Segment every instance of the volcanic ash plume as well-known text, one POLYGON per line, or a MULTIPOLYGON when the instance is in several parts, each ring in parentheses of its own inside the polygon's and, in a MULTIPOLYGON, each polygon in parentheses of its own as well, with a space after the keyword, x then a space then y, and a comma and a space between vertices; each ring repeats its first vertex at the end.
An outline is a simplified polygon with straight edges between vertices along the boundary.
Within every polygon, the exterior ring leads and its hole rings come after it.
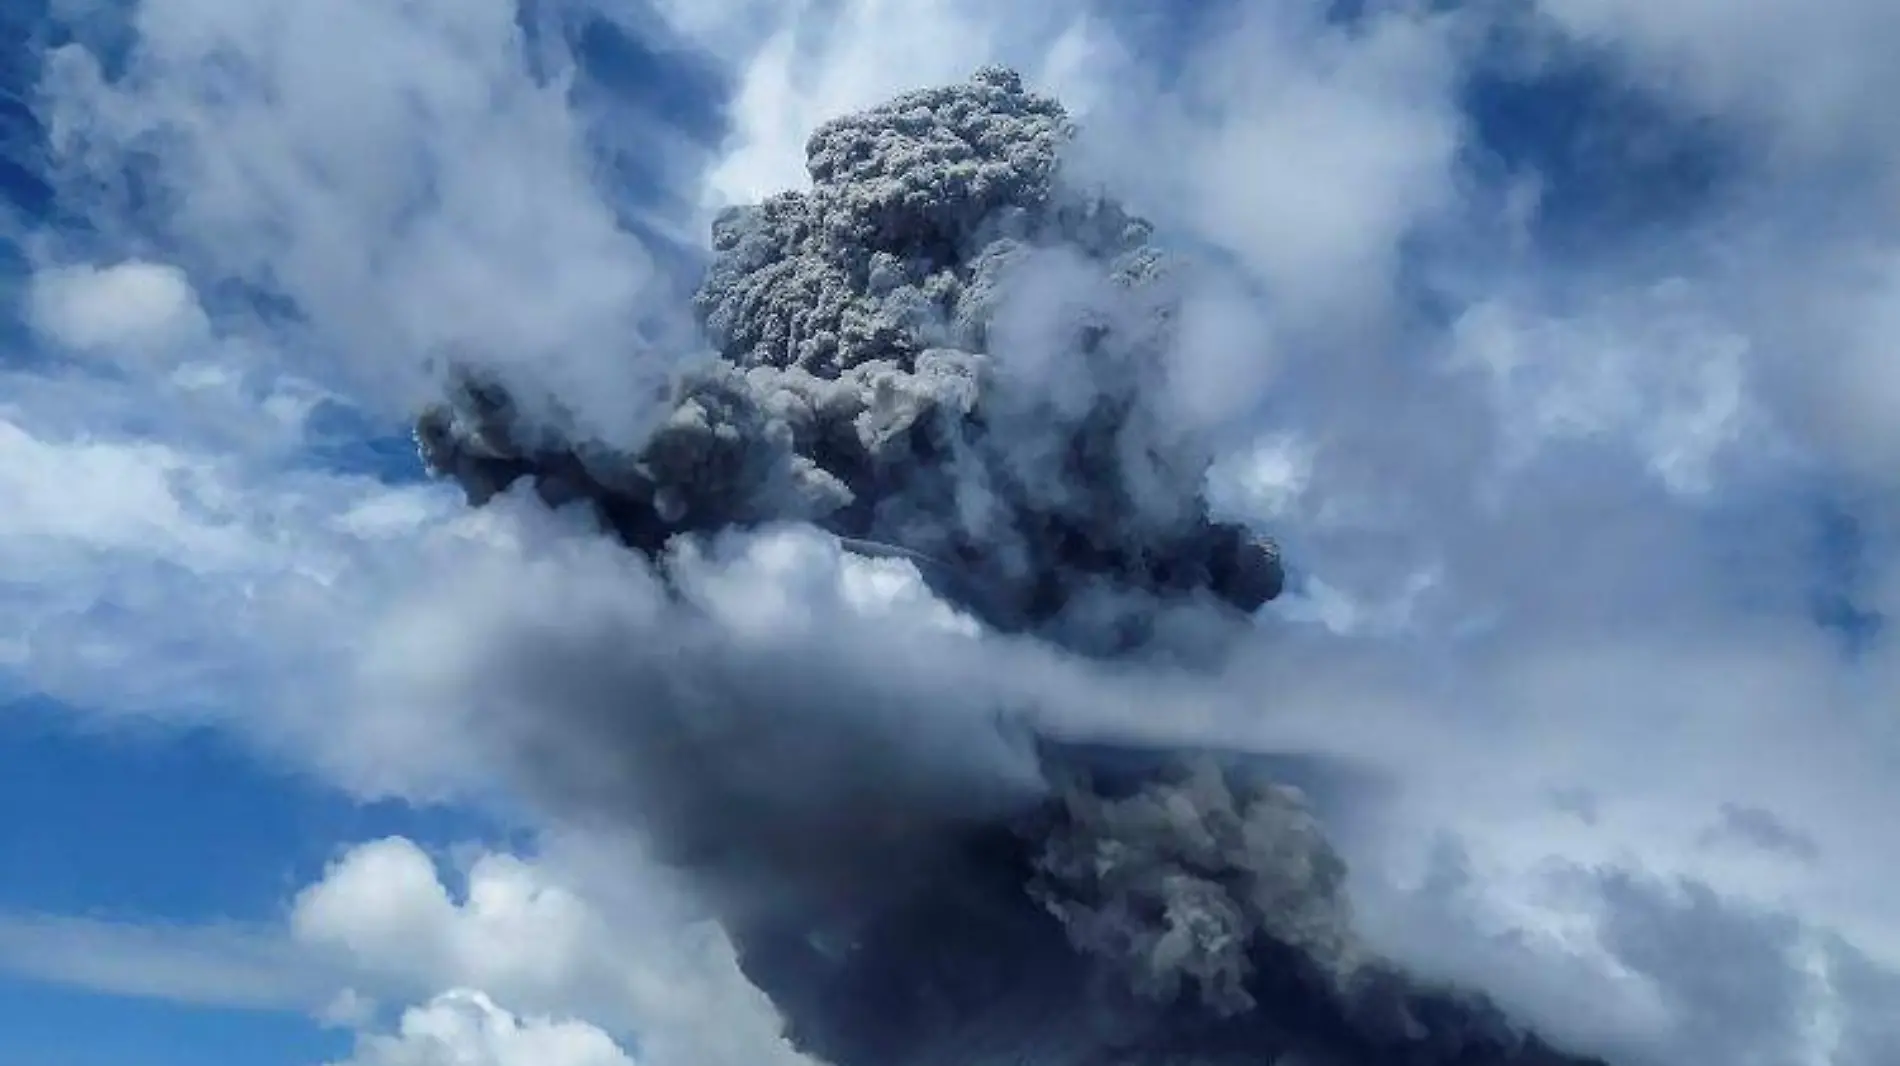
POLYGON ((900 549, 984 592, 983 613, 999 625, 1036 628, 1083 646, 1121 648, 1157 597, 1174 601, 1204 593, 1247 612, 1279 594, 1283 580, 1274 544, 1239 527, 1210 521, 1201 492, 1208 461, 1193 431, 1169 416, 1167 356, 1177 323, 1181 274, 1150 242, 1150 228, 1111 201, 1061 182, 1058 163, 1072 128, 1058 103, 1026 92, 1014 73, 989 68, 965 85, 916 93, 819 128, 807 146, 813 187, 726 212, 714 225, 714 257, 695 304, 716 356, 685 372, 657 429, 634 451, 576 439, 521 417, 525 406, 494 383, 467 376, 453 401, 424 416, 417 432, 429 465, 456 478, 478 503, 517 479, 530 478, 548 500, 592 499, 626 543, 652 555, 675 534, 792 519, 810 521, 843 536, 900 549))
POLYGON ((1510 1024, 1479 997, 1420 985, 1356 944, 1341 864, 1294 784, 1310 762, 1072 746, 996 726, 1020 691, 1012 664, 1061 663, 1103 685, 1146 662, 1168 615, 1199 614, 1230 633, 1282 588, 1279 554, 1265 537, 1208 517, 1206 433, 1172 400, 1170 372, 1192 274, 1153 244, 1148 225, 1064 178, 1060 160, 1073 131, 1062 109, 1001 69, 984 69, 963 85, 917 92, 819 128, 807 147, 812 186, 722 215, 696 309, 713 354, 683 372, 648 437, 634 445, 590 440, 560 414, 559 397, 523 397, 471 367, 417 429, 426 460, 481 504, 521 481, 550 503, 587 502, 622 544, 646 557, 674 598, 630 610, 610 635, 563 646, 543 631, 489 655, 479 700, 513 700, 525 718, 495 731, 518 741, 516 765, 532 790, 565 813, 613 819, 652 840, 719 908, 750 978, 776 1002, 797 1047, 836 1066, 987 1063, 1578 1064, 1510 1024), (774 529, 783 559, 826 562, 786 524, 815 524, 880 565, 913 565, 949 601, 1013 635, 918 635, 809 610, 804 639, 724 631, 713 613, 686 606, 725 546, 774 529))

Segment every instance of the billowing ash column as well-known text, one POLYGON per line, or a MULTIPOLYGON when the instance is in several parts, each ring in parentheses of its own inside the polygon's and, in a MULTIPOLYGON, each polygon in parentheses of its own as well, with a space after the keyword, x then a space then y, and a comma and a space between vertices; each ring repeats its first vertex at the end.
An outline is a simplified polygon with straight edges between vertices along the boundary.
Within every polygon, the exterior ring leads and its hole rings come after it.
POLYGON ((918 92, 820 127, 807 144, 812 187, 723 213, 714 226, 714 259, 694 302, 714 354, 681 376, 658 431, 631 455, 570 438, 559 426, 528 425, 500 386, 469 377, 417 427, 427 464, 461 483, 477 503, 522 477, 552 500, 591 499, 629 545, 652 554, 674 534, 788 519, 813 521, 841 535, 922 555, 988 592, 985 612, 995 624, 1069 631, 1117 627, 1153 604, 1203 594, 1249 613, 1280 593, 1284 578, 1274 543, 1239 526, 1210 521, 1201 491, 1208 462, 1191 433, 1173 424, 1165 398, 1178 299, 1171 262, 1150 243, 1150 227, 1109 200, 1063 183, 1058 162, 1072 126, 1056 101, 1027 92, 1013 72, 988 68, 961 85, 918 92))
MULTIPOLYGON (((574 702, 538 692, 527 761, 544 797, 641 830, 720 912, 747 974, 779 1007, 794 1045, 832 1066, 1294 1066, 1592 1066, 1515 1027, 1482 997, 1420 982, 1366 952, 1353 933, 1343 865, 1291 783, 1332 772, 1315 761, 1072 746, 1035 738, 1035 781, 990 789, 970 765, 947 769, 942 732, 879 727, 917 709, 912 688, 833 683, 807 662, 792 697, 773 671, 723 655, 727 634, 688 626, 665 658, 635 655, 574 702), (561 752, 582 751, 591 776, 569 773, 561 752)), ((993 68, 963 85, 917 92, 820 127, 808 144, 812 187, 727 213, 715 224, 713 262, 695 304, 713 353, 680 377, 656 430, 633 451, 616 451, 526 411, 558 409, 558 396, 529 403, 471 372, 417 427, 425 459, 480 503, 521 479, 551 502, 590 501, 626 545, 656 558, 673 535, 800 519, 823 525, 857 552, 904 557, 983 617, 1099 653, 1140 643, 1129 624, 1196 597, 1250 612, 1280 593, 1284 577, 1271 541, 1210 517, 1201 491, 1209 460, 1168 401, 1182 280, 1138 218, 1063 180, 1058 160, 1072 130, 1060 106, 993 68)))
POLYGON ((797 1046, 832 1066, 1413 1066, 1606 1066, 1601 1060, 1564 1053, 1518 1025, 1482 995, 1420 980, 1365 952, 1353 935, 1343 867, 1297 791, 1268 779, 1293 768, 1270 760, 1050 746, 1043 753, 1057 790, 1047 803, 1023 816, 942 834, 930 855, 880 870, 873 890, 733 921, 745 970, 783 1011, 797 1046))

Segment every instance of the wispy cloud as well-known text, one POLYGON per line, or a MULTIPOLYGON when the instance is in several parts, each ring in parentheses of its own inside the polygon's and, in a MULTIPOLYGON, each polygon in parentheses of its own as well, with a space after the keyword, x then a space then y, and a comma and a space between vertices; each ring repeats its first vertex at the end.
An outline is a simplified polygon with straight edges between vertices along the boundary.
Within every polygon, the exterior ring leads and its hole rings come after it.
POLYGON ((15 975, 96 992, 216 1008, 313 1012, 329 1002, 342 986, 339 973, 325 968, 278 929, 236 926, 172 926, 77 917, 13 913, 0 916, 0 968, 15 975))
MULTIPOLYGON (((108 222, 154 229, 202 287, 240 283, 285 305, 297 326, 278 335, 302 374, 348 387, 355 403, 398 417, 432 392, 441 361, 452 358, 525 373, 562 395, 591 432, 621 438, 635 427, 673 355, 663 347, 672 292, 650 249, 621 226, 612 195, 596 181, 582 126, 567 104, 566 78, 534 69, 511 1, 396 6, 359 0, 319 11, 299 6, 150 0, 136 8, 137 45, 125 70, 111 78, 91 53, 74 46, 50 56, 48 130, 76 177, 113 188, 135 155, 157 161, 166 192, 162 215, 108 222)), ((118 206, 95 196, 94 211, 118 206)))

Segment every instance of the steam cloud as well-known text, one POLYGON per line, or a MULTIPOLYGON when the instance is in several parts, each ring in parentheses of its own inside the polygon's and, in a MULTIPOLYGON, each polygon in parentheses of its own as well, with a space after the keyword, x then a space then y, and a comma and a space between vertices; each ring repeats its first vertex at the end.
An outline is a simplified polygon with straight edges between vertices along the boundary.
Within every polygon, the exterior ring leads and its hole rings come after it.
POLYGON ((1580 1063, 1513 1025, 1479 995, 1425 985, 1365 951, 1354 938, 1343 867, 1292 779, 1312 766, 1214 754, 1097 749, 1057 743, 1008 725, 1015 689, 992 676, 1005 663, 1045 669, 1067 650, 1121 662, 1233 633, 1285 583, 1276 548, 1259 533, 1211 519, 1202 492, 1209 461, 1201 430, 1173 403, 1169 373, 1189 267, 1159 250, 1146 223, 1065 177, 1061 159, 1073 130, 1061 106, 990 67, 962 85, 916 92, 819 128, 807 146, 812 187, 724 213, 714 226, 714 257, 695 304, 714 354, 685 370, 636 446, 584 439, 552 397, 520 397, 471 370, 417 426, 424 458, 481 505, 524 483, 549 504, 586 503, 635 557, 653 596, 627 605, 596 644, 510 647, 524 718, 501 726, 542 795, 575 812, 630 821, 716 901, 749 976, 776 1002, 801 1050, 839 1066, 1005 1061, 1377 1064, 1580 1063), (734 553, 736 532, 784 527, 809 522, 891 571, 912 567, 949 602, 990 624, 985 631, 910 630, 814 611, 799 637, 738 631, 715 611, 689 610, 718 566, 836 567, 817 540, 790 533, 734 553), (1161 620, 1215 618, 1187 640, 1161 620))

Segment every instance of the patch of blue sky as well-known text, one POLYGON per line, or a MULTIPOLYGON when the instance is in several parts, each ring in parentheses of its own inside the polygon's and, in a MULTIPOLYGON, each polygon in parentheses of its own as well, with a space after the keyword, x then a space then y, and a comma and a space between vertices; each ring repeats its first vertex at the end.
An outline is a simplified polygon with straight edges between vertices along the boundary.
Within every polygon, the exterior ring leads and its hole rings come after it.
MULTIPOLYGON (((1210 39, 1230 31, 1233 22, 1249 14, 1245 0, 1193 0, 1187 3, 1158 4, 1145 0, 1094 0, 1089 9, 1115 31, 1117 39, 1139 57, 1143 65, 1156 74, 1161 85, 1171 84, 1187 70, 1187 64, 1198 62, 1197 51, 1210 39)), ((1368 16, 1378 14, 1389 6, 1362 0, 1325 0, 1317 9, 1306 5, 1285 4, 1277 8, 1277 16, 1288 22, 1304 25, 1314 22, 1328 29, 1349 33, 1363 27, 1368 16)), ((1465 5, 1458 0, 1449 0, 1438 5, 1450 10, 1465 5)), ((1255 8, 1251 13, 1256 18, 1262 9, 1255 8)))
POLYGON ((1527 218, 1532 236, 1549 250, 1571 256, 1646 237, 1650 227, 1688 226, 1715 208, 1743 175, 1747 154, 1744 134, 1633 82, 1614 58, 1579 42, 1558 38, 1528 17, 1503 21, 1484 34, 1479 57, 1467 70, 1461 94, 1470 136, 1465 164, 1476 181, 1495 184, 1528 179, 1536 184, 1536 208, 1527 218))
POLYGON ((692 231, 680 232, 659 220, 693 218, 697 204, 699 170, 732 130, 723 105, 733 86, 715 64, 666 32, 662 21, 649 17, 636 24, 608 18, 590 6, 566 0, 523 0, 521 16, 525 49, 533 67, 546 77, 562 71, 571 74, 569 97, 605 199, 614 208, 620 224, 642 240, 671 284, 686 292, 705 265, 702 239, 692 231))
POLYGON ((436 850, 506 835, 470 812, 389 802, 360 803, 286 767, 269 765, 216 731, 127 726, 86 730, 83 716, 44 699, 26 699, 0 709, 0 866, 0 1060, 12 1066, 85 1066, 136 1062, 143 1066, 200 1064, 214 1050, 259 1063, 310 1063, 340 1059, 348 1051, 348 1035, 319 1023, 313 1013, 331 992, 321 972, 282 938, 289 901, 349 845, 397 834, 436 850))
POLYGON ((415 807, 398 801, 358 802, 289 767, 268 764, 222 731, 119 724, 88 729, 73 711, 45 699, 23 699, 0 708, 0 809, 18 814, 0 821, 0 911, 83 914, 121 919, 158 918, 173 922, 271 922, 298 889, 315 881, 343 845, 398 834, 432 847, 494 838, 494 824, 465 810, 415 807))
POLYGON ((371 476, 390 484, 416 483, 428 478, 412 436, 403 432, 393 432, 356 408, 341 402, 325 399, 317 402, 305 419, 305 460, 310 467, 335 473, 371 476))

